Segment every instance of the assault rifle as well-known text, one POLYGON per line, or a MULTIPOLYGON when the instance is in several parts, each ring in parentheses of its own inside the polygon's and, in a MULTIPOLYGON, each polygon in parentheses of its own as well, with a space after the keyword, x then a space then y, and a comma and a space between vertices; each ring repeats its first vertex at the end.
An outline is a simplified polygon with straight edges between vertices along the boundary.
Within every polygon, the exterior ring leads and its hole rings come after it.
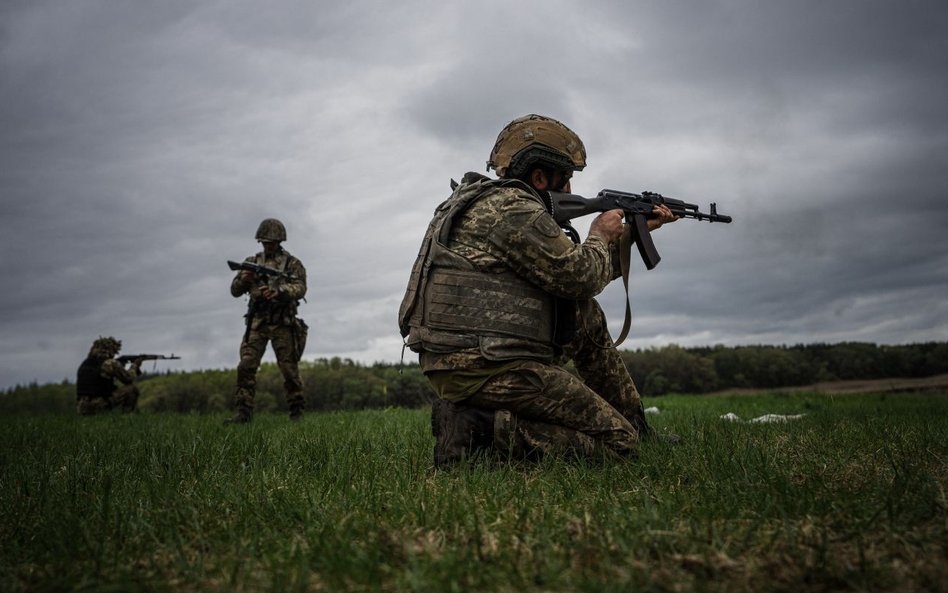
POLYGON ((134 362, 136 366, 133 367, 139 376, 143 374, 140 368, 141 362, 148 360, 154 360, 152 361, 163 360, 180 359, 180 357, 173 354, 169 355, 155 354, 132 354, 119 356, 115 359, 123 366, 130 362, 134 362))
POLYGON ((699 207, 673 198, 664 197, 660 194, 646 191, 639 194, 604 189, 594 198, 586 198, 573 194, 558 192, 550 192, 552 199, 554 220, 569 231, 575 232, 569 224, 572 219, 594 213, 620 209, 624 211, 626 220, 632 227, 633 238, 647 269, 651 270, 658 264, 661 258, 654 245, 647 226, 647 219, 655 216, 651 213, 655 206, 665 205, 677 216, 701 221, 731 223, 733 218, 726 215, 718 214, 715 202, 710 204, 710 213, 699 212, 699 207))
POLYGON ((245 261, 239 262, 228 260, 227 263, 230 269, 234 271, 240 270, 252 272, 262 279, 272 289, 276 291, 281 281, 287 281, 298 280, 295 276, 286 272, 264 265, 245 261))
POLYGON ((182 358, 173 354, 169 355, 155 354, 133 354, 129 355, 122 355, 117 357, 116 360, 123 364, 134 361, 161 360, 179 359, 182 358))

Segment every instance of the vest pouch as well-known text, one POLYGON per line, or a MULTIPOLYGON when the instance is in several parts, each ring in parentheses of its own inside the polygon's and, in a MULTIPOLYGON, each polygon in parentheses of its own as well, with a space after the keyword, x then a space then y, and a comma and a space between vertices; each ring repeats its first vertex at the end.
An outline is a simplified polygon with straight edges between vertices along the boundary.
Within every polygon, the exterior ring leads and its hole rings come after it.
POLYGON ((464 334, 487 336, 507 336, 545 343, 551 343, 553 339, 554 298, 514 274, 487 274, 469 270, 434 268, 430 273, 425 295, 425 314, 423 325, 428 328, 464 334))
POLYGON ((305 349, 308 336, 308 325, 300 318, 295 318, 293 324, 293 333, 295 344, 297 361, 300 360, 305 349))
POLYGON ((475 335, 447 332, 442 332, 425 327, 417 326, 412 326, 406 341, 407 348, 417 353, 427 352, 444 354, 478 347, 478 339, 475 335))
POLYGON ((479 348, 483 357, 492 361, 502 361, 525 358, 548 362, 554 360, 555 352, 553 347, 546 344, 508 337, 482 336, 479 339, 479 348))

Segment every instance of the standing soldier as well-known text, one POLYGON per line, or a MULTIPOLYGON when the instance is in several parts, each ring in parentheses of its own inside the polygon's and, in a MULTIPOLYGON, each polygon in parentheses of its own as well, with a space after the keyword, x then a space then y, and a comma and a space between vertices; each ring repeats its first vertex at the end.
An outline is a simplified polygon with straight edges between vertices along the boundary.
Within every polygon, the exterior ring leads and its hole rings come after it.
POLYGON ((287 239, 284 224, 277 219, 269 218, 260 222, 255 239, 263 245, 263 251, 247 258, 244 262, 270 268, 280 274, 269 278, 253 271, 241 270, 232 281, 231 293, 235 298, 249 293, 250 298, 246 315, 246 329, 240 348, 240 359, 237 370, 237 387, 235 397, 236 414, 226 423, 247 423, 252 419, 257 371, 268 342, 271 342, 283 379, 291 420, 298 421, 303 415, 304 401, 298 363, 305 345, 307 326, 297 315, 297 306, 306 293, 306 271, 300 260, 288 253, 280 244, 287 239))
POLYGON ((121 342, 111 337, 101 337, 94 341, 86 359, 80 365, 77 372, 77 410, 80 415, 91 415, 117 407, 121 408, 124 413, 135 412, 139 396, 139 390, 134 382, 139 372, 141 360, 135 359, 127 370, 124 364, 115 358, 121 350, 121 342), (116 380, 122 385, 117 387, 116 380))

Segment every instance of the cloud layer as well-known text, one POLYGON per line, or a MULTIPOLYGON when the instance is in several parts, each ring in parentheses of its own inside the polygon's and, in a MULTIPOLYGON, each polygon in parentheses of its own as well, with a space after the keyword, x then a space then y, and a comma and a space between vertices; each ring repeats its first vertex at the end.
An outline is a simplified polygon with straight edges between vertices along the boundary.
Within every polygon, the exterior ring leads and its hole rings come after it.
MULTIPOLYGON (((253 233, 262 217, 278 217, 289 227, 287 246, 309 269, 310 294, 300 313, 312 327, 306 358, 342 356, 366 362, 397 360, 402 351, 394 317, 421 237, 433 208, 447 196, 449 178, 482 170, 498 130, 512 118, 532 112, 556 116, 582 135, 590 162, 572 189, 590 196, 603 187, 658 191, 735 216, 731 226, 680 222, 655 233, 663 263, 651 273, 636 263, 631 290, 636 319, 629 346, 866 341, 893 343, 948 339, 948 173, 948 77, 948 9, 942 3, 865 1, 770 3, 724 0, 697 3, 545 2, 454 4, 359 1, 336 5, 300 1, 138 4, 79 0, 6 3, 0 10, 0 246, 8 261, 7 287, 0 295, 0 385, 69 378, 97 335, 116 335, 129 351, 175 352, 183 369, 234 367, 245 304, 229 296, 226 262, 256 252, 253 233)), ((600 299, 616 331, 621 323, 624 293, 612 285, 600 299)))

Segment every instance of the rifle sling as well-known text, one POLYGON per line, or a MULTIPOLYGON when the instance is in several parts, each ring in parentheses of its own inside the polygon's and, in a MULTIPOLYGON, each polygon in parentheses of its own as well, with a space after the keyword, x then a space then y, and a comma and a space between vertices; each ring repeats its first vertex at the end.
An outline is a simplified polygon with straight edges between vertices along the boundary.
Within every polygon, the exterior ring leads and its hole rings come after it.
POLYGON ((624 341, 630 330, 632 318, 631 306, 628 287, 629 279, 631 256, 631 250, 633 241, 632 234, 624 232, 620 238, 618 249, 620 258, 620 266, 626 297, 626 306, 624 324, 619 336, 613 344, 617 347, 624 341))

